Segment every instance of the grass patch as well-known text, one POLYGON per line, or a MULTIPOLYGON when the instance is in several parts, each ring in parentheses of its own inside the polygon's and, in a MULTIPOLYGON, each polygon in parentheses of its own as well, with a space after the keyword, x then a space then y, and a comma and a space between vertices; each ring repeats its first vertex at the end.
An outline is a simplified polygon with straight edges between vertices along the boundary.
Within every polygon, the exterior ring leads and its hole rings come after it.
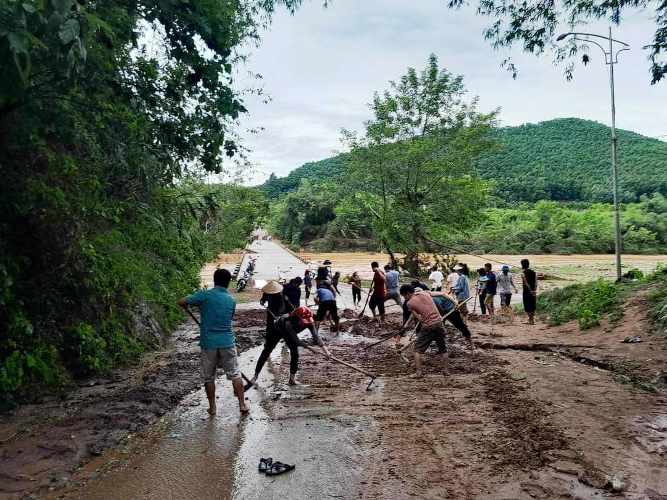
POLYGON ((658 333, 667 336, 667 266, 660 266, 655 272, 647 278, 647 281, 654 284, 653 291, 647 296, 650 304, 650 318, 658 333))
POLYGON ((622 305, 627 294, 630 290, 637 288, 639 282, 617 284, 603 279, 599 279, 588 283, 574 284, 547 292, 538 297, 538 310, 543 318, 551 325, 559 325, 576 319, 582 331, 598 325, 603 317, 608 316, 610 321, 619 321, 623 316, 622 305))

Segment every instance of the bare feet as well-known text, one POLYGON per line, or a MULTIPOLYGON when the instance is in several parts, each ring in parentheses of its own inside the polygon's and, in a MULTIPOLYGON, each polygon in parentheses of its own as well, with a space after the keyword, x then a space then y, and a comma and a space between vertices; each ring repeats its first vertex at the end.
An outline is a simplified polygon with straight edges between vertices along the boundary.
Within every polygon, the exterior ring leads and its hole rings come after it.
POLYGON ((215 416, 217 411, 217 410, 215 405, 211 406, 210 406, 207 411, 210 416, 215 416))
POLYGON ((288 384, 292 386, 301 385, 294 377, 290 377, 288 384))
POLYGON ((249 414, 249 410, 248 406, 244 404, 244 405, 239 407, 241 415, 242 416, 246 416, 249 414))

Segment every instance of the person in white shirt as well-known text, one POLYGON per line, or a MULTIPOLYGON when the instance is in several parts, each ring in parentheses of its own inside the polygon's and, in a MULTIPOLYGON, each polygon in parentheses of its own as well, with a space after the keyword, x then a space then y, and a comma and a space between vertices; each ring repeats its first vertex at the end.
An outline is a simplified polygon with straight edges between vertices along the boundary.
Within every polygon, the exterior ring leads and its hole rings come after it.
POLYGON ((513 281, 513 274, 509 272, 511 268, 507 265, 503 265, 501 269, 501 273, 497 275, 497 291, 500 297, 501 303, 501 310, 512 318, 513 316, 513 312, 511 306, 511 302, 512 292, 519 293, 513 281))
POLYGON ((437 266, 434 266, 428 278, 432 283, 432 291, 442 291, 442 285, 444 278, 444 274, 438 270, 437 266))
POLYGON ((454 268, 452 268, 447 276, 447 290, 450 294, 453 293, 453 290, 459 278, 459 274, 457 272, 454 268))

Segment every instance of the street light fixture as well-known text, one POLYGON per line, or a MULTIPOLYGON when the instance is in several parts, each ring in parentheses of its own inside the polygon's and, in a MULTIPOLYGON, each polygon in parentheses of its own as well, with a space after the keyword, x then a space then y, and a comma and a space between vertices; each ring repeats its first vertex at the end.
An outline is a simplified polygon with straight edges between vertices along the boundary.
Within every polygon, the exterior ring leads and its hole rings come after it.
POLYGON ((626 50, 630 50, 630 46, 626 43, 612 38, 612 30, 610 26, 608 37, 591 33, 575 32, 569 32, 559 35, 555 41, 561 41, 570 36, 575 40, 596 45, 601 49, 605 57, 605 62, 609 67, 610 94, 611 96, 611 114, 612 122, 611 126, 612 158, 611 164, 612 168, 613 193, 615 236, 615 249, 617 281, 620 281, 622 276, 621 265, 621 256, 622 248, 618 194, 617 144, 617 139, 615 123, 615 100, 614 77, 614 65, 618 63, 618 57, 619 53, 626 50), (597 38, 608 42, 608 50, 600 43, 591 38, 597 38), (614 43, 620 45, 620 48, 614 47, 614 43))

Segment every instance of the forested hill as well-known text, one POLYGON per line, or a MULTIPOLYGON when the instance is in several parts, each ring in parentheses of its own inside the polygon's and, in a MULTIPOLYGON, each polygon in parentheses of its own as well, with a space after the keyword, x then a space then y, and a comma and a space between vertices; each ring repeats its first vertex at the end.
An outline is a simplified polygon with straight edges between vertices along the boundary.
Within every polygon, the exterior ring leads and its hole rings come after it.
MULTIPOLYGON (((496 181, 496 195, 508 201, 535 201, 545 199, 564 201, 610 201, 610 130, 607 126, 591 121, 572 118, 565 118, 497 130, 499 149, 483 156, 477 164, 481 176, 496 181)), ((643 194, 657 192, 667 195, 667 143, 628 131, 618 130, 619 150, 620 196, 623 201, 635 201, 643 194)), ((269 197, 274 198, 298 188, 299 183, 305 178, 318 182, 327 179, 334 180, 343 173, 345 154, 305 164, 281 179, 273 176, 262 186, 269 197)))

